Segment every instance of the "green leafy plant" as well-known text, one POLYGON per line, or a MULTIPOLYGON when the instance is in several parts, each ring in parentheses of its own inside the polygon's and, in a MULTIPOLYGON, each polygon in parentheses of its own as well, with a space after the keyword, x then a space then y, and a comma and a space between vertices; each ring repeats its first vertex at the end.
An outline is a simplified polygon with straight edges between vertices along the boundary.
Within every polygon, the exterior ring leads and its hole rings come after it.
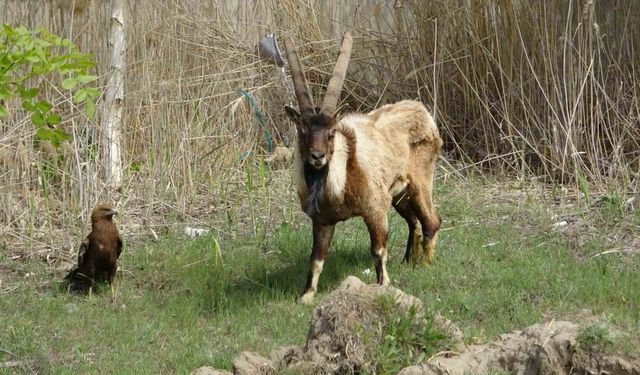
POLYGON ((435 354, 441 347, 446 346, 447 336, 434 326, 433 317, 427 316, 425 320, 419 316, 416 306, 411 306, 406 313, 400 314, 394 309, 395 301, 391 298, 380 298, 379 307, 387 315, 386 323, 379 323, 377 333, 381 340, 374 361, 377 373, 395 373, 404 367, 423 362, 431 355, 435 354))
POLYGON ((603 211, 607 216, 615 218, 620 218, 624 216, 626 210, 625 205, 625 198, 624 194, 614 190, 607 193, 601 198, 603 205, 603 211))
POLYGON ((591 201, 589 185, 586 179, 582 174, 578 173, 577 178, 578 176, 578 184, 580 189, 584 196, 586 203, 590 205, 591 201))
POLYGON ((95 101, 99 95, 98 89, 89 85, 99 77, 88 73, 96 65, 90 54, 81 53, 71 41, 49 33, 43 27, 33 31, 21 26, 15 27, 5 24, 0 29, 0 119, 10 115, 6 102, 12 99, 20 99, 23 109, 31 115, 31 120, 36 128, 36 138, 43 141, 49 141, 56 147, 71 137, 59 125, 61 121, 61 115, 53 110, 54 106, 51 101, 41 98, 41 86, 47 76, 54 75, 64 77, 61 85, 63 90, 73 93, 73 102, 83 105, 87 116, 91 119, 95 114, 95 101))
POLYGON ((611 347, 612 347, 614 341, 612 332, 607 323, 599 322, 594 324, 584 327, 577 336, 577 341, 580 347, 586 350, 595 351, 605 351, 611 347))

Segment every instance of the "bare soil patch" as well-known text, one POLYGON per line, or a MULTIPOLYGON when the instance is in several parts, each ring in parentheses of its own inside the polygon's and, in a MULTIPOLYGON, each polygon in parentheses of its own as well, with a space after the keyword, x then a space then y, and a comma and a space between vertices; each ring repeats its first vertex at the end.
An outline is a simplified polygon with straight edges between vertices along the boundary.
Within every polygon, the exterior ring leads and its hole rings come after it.
POLYGON ((17 271, 9 266, 0 264, 0 291, 17 280, 19 276, 17 271))

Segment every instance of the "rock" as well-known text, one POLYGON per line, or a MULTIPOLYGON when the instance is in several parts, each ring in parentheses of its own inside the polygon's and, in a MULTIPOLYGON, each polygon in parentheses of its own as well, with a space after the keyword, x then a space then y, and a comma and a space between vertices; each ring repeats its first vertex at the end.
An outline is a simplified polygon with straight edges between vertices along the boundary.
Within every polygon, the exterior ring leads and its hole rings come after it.
POLYGON ((276 369, 271 360, 265 358, 254 352, 243 352, 233 360, 233 375, 268 375, 275 374, 276 369))
POLYGON ((197 369, 193 371, 190 375, 232 375, 232 373, 225 371, 218 370, 210 366, 205 366, 197 369))
POLYGON ((288 366, 292 363, 299 361, 302 356, 304 352, 303 349, 305 348, 298 346, 288 346, 272 351, 269 356, 274 367, 278 369, 284 368, 288 366))
POLYGON ((74 313, 78 308, 76 304, 74 303, 69 303, 65 305, 65 308, 68 314, 74 313))

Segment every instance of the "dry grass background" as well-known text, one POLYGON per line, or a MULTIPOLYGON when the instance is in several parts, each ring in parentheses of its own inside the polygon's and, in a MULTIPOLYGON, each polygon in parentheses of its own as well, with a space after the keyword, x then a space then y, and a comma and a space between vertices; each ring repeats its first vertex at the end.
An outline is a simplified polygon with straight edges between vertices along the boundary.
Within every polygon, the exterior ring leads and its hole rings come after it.
MULTIPOLYGON (((298 43, 316 98, 329 77, 342 31, 354 31, 354 53, 343 95, 343 110, 369 110, 381 104, 407 98, 420 99, 434 110, 446 143, 447 157, 487 170, 513 174, 521 178, 536 176, 553 183, 576 183, 584 178, 596 186, 615 186, 636 190, 640 181, 640 151, 638 51, 640 4, 636 0, 601 2, 582 0, 544 1, 493 0, 359 0, 337 1, 291 0, 140 0, 129 2, 126 17, 127 45, 126 112, 123 133, 125 183, 119 193, 108 192, 100 181, 98 122, 90 121, 59 92, 56 79, 40 83, 49 98, 54 100, 73 141, 56 150, 33 142, 34 128, 18 109, 11 119, 0 121, 0 246, 54 256, 60 250, 69 255, 86 227, 89 211, 98 199, 116 200, 126 213, 130 232, 179 220, 225 229, 246 217, 255 232, 255 201, 279 202, 283 212, 260 212, 273 220, 293 214, 285 208, 296 206, 287 184, 269 187, 263 173, 260 193, 255 193, 252 173, 261 170, 261 156, 266 155, 266 143, 251 107, 238 91, 242 89, 252 93, 277 144, 291 145, 295 135, 281 108, 293 99, 287 77, 275 66, 260 60, 253 49, 266 34, 291 32, 298 43), (64 243, 52 232, 61 228, 77 232, 64 243)), ((106 85, 109 2, 93 0, 0 0, 0 22, 45 28, 76 41, 82 51, 95 54, 102 85, 106 85)), ((268 177, 286 180, 286 169, 268 177)))

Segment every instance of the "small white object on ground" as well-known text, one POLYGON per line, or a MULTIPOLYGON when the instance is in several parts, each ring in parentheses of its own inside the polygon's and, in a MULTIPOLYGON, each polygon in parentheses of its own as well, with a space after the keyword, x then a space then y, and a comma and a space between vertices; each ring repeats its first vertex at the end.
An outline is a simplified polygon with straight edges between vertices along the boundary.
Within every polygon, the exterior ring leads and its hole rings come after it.
POLYGON ((197 228, 185 227, 185 234, 190 237, 193 238, 203 235, 210 233, 208 229, 197 228))
POLYGON ((557 229, 558 228, 566 226, 568 223, 567 221, 563 220, 564 221, 560 221, 553 224, 553 227, 557 229))

